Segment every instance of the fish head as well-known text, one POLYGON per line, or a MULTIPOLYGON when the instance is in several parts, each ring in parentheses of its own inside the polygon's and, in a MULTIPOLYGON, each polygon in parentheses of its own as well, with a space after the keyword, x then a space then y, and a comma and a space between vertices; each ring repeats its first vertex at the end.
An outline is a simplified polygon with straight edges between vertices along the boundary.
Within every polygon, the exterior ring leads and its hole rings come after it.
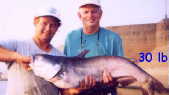
POLYGON ((56 65, 54 64, 58 64, 59 63, 55 60, 59 59, 55 56, 44 54, 37 54, 32 56, 32 61, 33 63, 40 62, 51 64, 56 65))
POLYGON ((35 55, 33 56, 32 57, 32 62, 29 64, 35 75, 36 75, 45 79, 46 80, 48 80, 55 76, 61 69, 62 68, 60 63, 56 61, 52 58, 54 56, 46 55, 35 55))

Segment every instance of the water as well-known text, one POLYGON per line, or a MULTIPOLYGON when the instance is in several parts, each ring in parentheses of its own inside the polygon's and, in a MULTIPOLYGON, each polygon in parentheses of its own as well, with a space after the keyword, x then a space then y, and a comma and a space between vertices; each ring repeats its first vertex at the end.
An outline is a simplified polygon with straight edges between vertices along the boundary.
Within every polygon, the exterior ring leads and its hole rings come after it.
POLYGON ((5 95, 6 91, 7 81, 0 81, 0 95, 5 95))

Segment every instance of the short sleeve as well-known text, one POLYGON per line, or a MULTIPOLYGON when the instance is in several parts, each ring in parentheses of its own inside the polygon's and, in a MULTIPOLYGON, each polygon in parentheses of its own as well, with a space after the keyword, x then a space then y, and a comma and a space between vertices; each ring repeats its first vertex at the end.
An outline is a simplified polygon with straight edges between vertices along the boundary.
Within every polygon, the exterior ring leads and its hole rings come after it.
POLYGON ((0 46, 1 46, 10 50, 16 51, 17 47, 17 41, 15 40, 0 40, 0 46))

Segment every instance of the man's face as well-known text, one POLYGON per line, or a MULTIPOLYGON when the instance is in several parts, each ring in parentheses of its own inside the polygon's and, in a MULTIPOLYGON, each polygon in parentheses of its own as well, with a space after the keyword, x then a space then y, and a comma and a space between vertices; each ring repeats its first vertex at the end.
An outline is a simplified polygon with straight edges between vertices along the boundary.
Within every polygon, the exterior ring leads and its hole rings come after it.
POLYGON ((99 25, 100 19, 102 15, 102 12, 100 8, 90 4, 91 5, 87 5, 83 6, 79 9, 79 14, 78 12, 79 17, 84 25, 87 26, 92 26, 99 25))
POLYGON ((35 37, 36 37, 40 40, 46 42, 50 42, 53 37, 55 34, 60 25, 59 24, 56 20, 56 18, 49 16, 42 16, 44 17, 39 17, 34 19, 35 28, 36 30, 35 37))

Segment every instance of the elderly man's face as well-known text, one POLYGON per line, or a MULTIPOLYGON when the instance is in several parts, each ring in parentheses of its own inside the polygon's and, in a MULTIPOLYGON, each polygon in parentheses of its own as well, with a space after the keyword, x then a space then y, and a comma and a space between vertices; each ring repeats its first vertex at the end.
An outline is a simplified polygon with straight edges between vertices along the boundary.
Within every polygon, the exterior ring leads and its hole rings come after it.
POLYGON ((40 40, 46 42, 50 42, 53 37, 55 34, 60 25, 56 20, 54 17, 48 16, 42 16, 44 17, 39 17, 34 19, 35 28, 36 30, 35 37, 36 37, 40 40))
POLYGON ((102 15, 102 12, 100 8, 90 4, 88 5, 86 5, 82 6, 79 10, 79 14, 78 12, 79 17, 84 25, 87 26, 92 26, 99 25, 100 20, 102 15))

